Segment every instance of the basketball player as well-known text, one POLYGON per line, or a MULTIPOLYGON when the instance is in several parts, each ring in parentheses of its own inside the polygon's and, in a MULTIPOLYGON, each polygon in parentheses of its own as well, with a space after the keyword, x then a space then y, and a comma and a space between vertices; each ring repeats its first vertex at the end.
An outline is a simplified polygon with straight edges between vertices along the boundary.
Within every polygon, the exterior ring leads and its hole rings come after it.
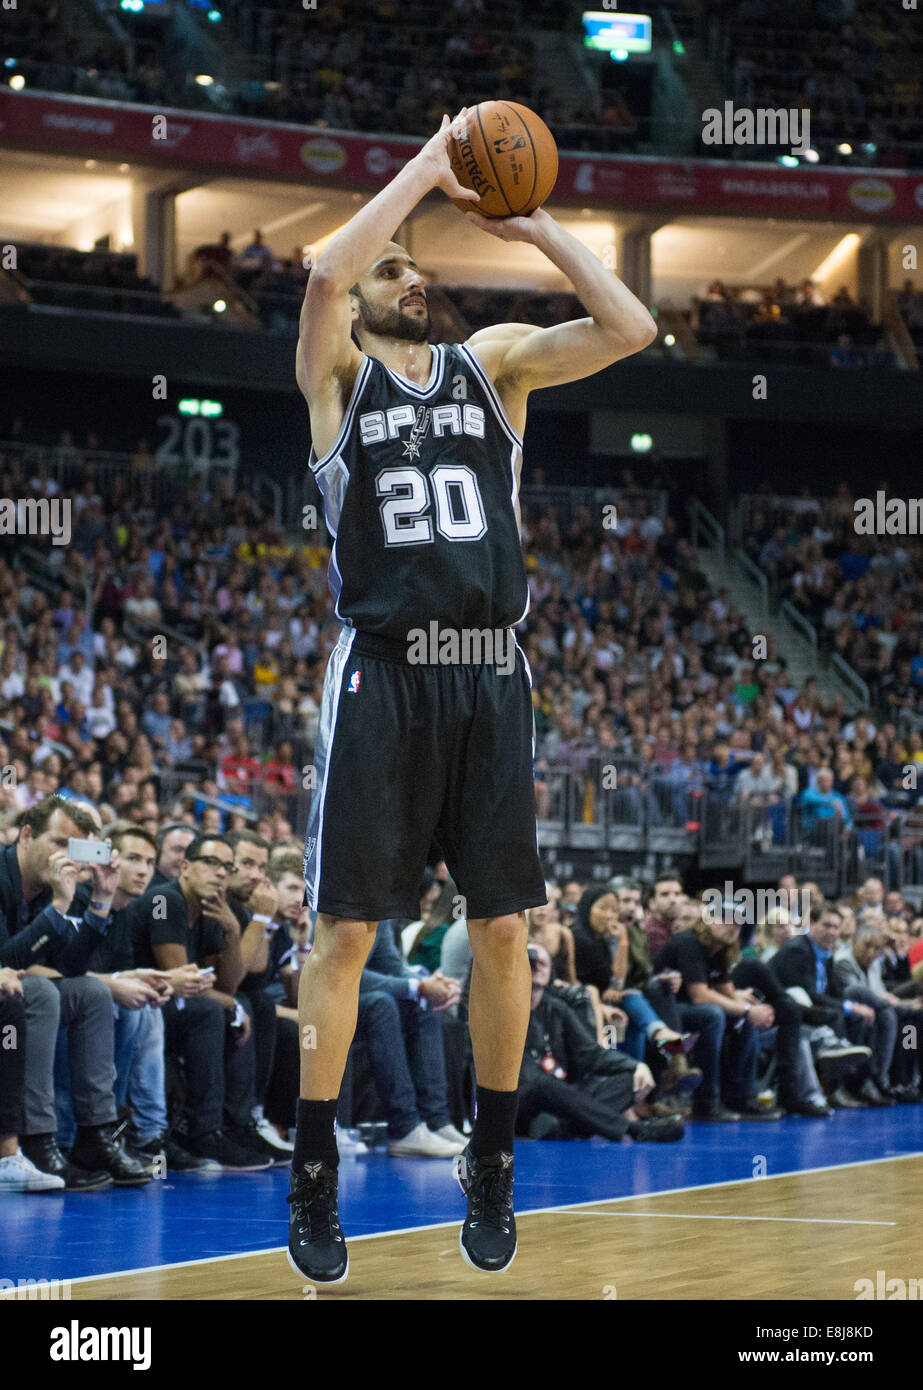
POLYGON ((471 222, 504 240, 530 242, 567 276, 591 316, 543 330, 515 322, 481 330, 462 345, 430 344, 425 282, 406 250, 389 239, 432 188, 476 204, 478 196, 461 186, 451 170, 447 146, 468 124, 467 107, 443 126, 380 193, 331 239, 311 271, 301 318, 296 377, 309 406, 312 443, 309 462, 324 497, 326 521, 334 540, 328 579, 343 627, 327 665, 315 754, 317 782, 307 825, 304 865, 309 904, 317 911, 314 946, 299 984, 302 1079, 291 1180, 289 1260, 296 1272, 317 1282, 338 1283, 348 1275, 347 1250, 337 1214, 336 1102, 356 1023, 359 979, 380 919, 418 916, 417 890, 434 839, 463 896, 473 955, 469 1019, 477 1081, 476 1125, 455 1170, 469 1205, 459 1243, 467 1263, 495 1273, 509 1266, 517 1248, 512 1196, 517 1086, 529 1016, 531 981, 524 910, 547 902, 537 843, 532 767, 534 746, 530 672, 512 631, 528 612, 528 591, 520 540, 518 492, 528 392, 589 376, 652 342, 656 326, 645 308, 596 257, 543 210, 497 222, 468 212, 471 222), (429 634, 433 623, 442 635, 476 630, 498 638, 486 660, 411 659, 416 629, 429 634))

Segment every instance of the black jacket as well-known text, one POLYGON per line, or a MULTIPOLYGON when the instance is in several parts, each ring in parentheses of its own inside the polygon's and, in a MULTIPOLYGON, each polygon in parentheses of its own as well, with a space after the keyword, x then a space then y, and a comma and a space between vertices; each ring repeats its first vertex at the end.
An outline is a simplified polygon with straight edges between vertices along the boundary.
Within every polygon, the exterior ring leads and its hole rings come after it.
POLYGON ((79 929, 68 917, 64 917, 51 906, 52 891, 47 887, 27 904, 24 897, 15 843, 0 849, 0 966, 26 970, 33 965, 43 965, 56 970, 67 978, 85 974, 90 959, 106 933, 108 920, 101 918, 87 909, 73 913, 79 920, 79 929))
POLYGON ((813 1026, 830 1025, 839 1026, 844 1018, 839 986, 834 972, 832 954, 825 963, 827 990, 818 993, 817 984, 816 959, 811 939, 806 935, 799 935, 787 941, 770 960, 769 967, 784 988, 798 986, 805 990, 812 1000, 812 1007, 804 1009, 804 1023, 813 1026))
POLYGON ((575 972, 580 983, 594 985, 602 994, 609 988, 611 976, 611 956, 607 937, 598 935, 589 928, 575 922, 573 929, 575 952, 575 972))
POLYGON ((638 1063, 627 1054, 601 1047, 594 1036, 568 1005, 557 999, 546 989, 544 996, 530 1016, 520 1080, 521 1084, 544 1074, 540 1063, 547 1050, 567 1073, 566 1081, 584 1083, 596 1077, 634 1071, 638 1063))

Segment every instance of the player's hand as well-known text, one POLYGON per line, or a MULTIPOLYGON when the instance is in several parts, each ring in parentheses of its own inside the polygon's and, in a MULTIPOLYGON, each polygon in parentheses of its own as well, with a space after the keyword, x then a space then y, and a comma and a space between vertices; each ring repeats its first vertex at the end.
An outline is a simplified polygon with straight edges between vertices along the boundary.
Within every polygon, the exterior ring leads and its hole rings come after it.
POLYGON ((469 108, 463 107, 451 121, 448 115, 444 115, 441 126, 414 158, 413 162, 425 169, 431 188, 441 188, 449 198, 459 198, 471 202, 474 206, 481 200, 478 194, 460 183, 451 166, 449 154, 450 142, 466 128, 469 120, 469 108))
POLYGON ((465 213, 465 217, 475 226, 505 241, 535 243, 542 229, 543 219, 553 220, 543 208, 537 208, 528 216, 520 216, 505 218, 486 218, 475 210, 465 213))

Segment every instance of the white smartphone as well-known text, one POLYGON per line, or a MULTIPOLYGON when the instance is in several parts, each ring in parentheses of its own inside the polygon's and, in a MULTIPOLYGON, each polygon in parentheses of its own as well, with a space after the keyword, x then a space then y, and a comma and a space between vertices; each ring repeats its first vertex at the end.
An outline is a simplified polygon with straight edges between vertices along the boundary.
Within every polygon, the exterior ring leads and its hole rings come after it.
POLYGON ((199 968, 197 973, 200 977, 214 975, 215 971, 215 967, 211 966, 209 967, 199 968))
POLYGON ((68 841, 68 856, 73 862, 108 865, 111 858, 111 846, 103 841, 71 838, 68 841))

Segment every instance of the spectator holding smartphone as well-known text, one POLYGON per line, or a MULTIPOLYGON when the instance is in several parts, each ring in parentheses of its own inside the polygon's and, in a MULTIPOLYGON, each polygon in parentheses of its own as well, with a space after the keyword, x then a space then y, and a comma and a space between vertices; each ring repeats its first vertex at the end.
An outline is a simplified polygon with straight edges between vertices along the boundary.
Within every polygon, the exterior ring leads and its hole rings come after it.
POLYGON ((68 841, 96 838, 100 819, 76 799, 54 794, 20 814, 17 842, 0 850, 0 964, 25 971, 23 988, 26 1013, 26 1104, 20 1148, 38 1169, 64 1178, 68 1191, 88 1191, 111 1185, 140 1185, 149 1181, 140 1166, 125 1154, 115 1134, 117 1117, 114 1090, 112 996, 105 984, 84 974, 90 955, 107 933, 119 863, 90 865, 90 899, 77 925, 69 917, 82 866, 68 857, 68 841), (77 1124, 76 1142, 68 1160, 58 1147, 54 1076, 54 1059, 59 1027, 67 1029, 72 1059, 71 1073, 77 1124))

